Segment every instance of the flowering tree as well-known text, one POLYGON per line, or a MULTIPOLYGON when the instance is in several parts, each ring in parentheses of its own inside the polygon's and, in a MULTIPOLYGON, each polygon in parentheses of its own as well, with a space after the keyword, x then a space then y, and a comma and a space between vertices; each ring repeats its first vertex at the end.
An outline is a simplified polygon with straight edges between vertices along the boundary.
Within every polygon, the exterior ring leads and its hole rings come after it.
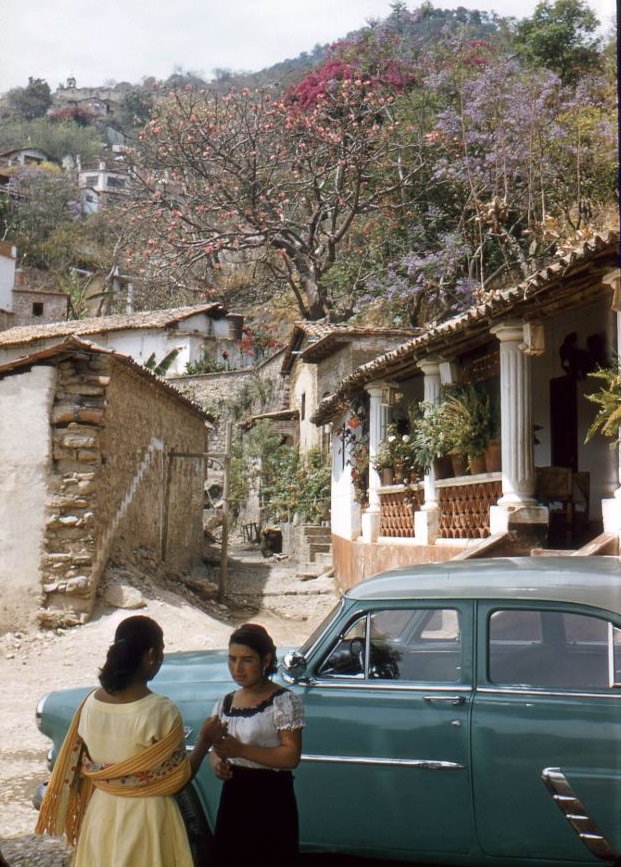
POLYGON ((237 263, 260 262, 277 284, 286 285, 293 294, 303 318, 321 318, 335 308, 326 275, 337 262, 346 243, 364 216, 378 211, 406 181, 408 172, 402 161, 403 147, 399 139, 399 126, 391 110, 403 78, 392 65, 368 75, 351 61, 335 57, 278 100, 267 90, 232 92, 223 97, 210 90, 174 92, 160 108, 141 136, 139 164, 142 195, 131 211, 144 227, 149 268, 185 277, 206 266, 217 271, 237 263))
POLYGON ((417 219, 412 223, 410 251, 394 262, 375 290, 397 309, 405 309, 411 321, 418 324, 440 320, 463 309, 491 289, 522 279, 544 264, 560 245, 585 231, 604 226, 614 197, 616 166, 613 90, 605 80, 584 77, 576 88, 562 85, 557 76, 546 70, 524 70, 514 61, 490 57, 475 74, 459 75, 453 70, 433 71, 427 81, 444 103, 427 138, 431 148, 424 161, 433 170, 426 175, 427 188, 418 195, 417 219))

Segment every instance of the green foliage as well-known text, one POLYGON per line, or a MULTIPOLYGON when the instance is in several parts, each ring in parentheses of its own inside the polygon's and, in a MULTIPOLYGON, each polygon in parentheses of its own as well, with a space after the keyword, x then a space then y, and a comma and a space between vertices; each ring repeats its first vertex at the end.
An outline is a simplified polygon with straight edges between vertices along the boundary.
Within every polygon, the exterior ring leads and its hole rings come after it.
POLYGON ((273 381, 267 381, 254 371, 252 376, 245 382, 234 400, 230 402, 229 407, 231 418, 238 420, 249 414, 253 411, 260 412, 265 408, 271 396, 273 388, 273 381))
POLYGON ((52 102, 51 93, 49 86, 46 81, 40 78, 29 77, 28 85, 23 88, 16 88, 8 92, 8 103, 13 112, 18 116, 26 120, 31 120, 45 115, 52 102))
POLYGON ((425 471, 430 469, 434 461, 448 455, 452 450, 454 442, 446 422, 445 411, 446 406, 442 400, 436 401, 421 401, 411 405, 409 412, 411 428, 412 446, 417 465, 425 471))
POLYGON ((590 441, 599 431, 604 437, 615 438, 612 447, 621 441, 619 433, 621 426, 621 372, 618 366, 599 369, 588 374, 589 378, 602 381, 599 390, 585 396, 599 407, 596 415, 586 434, 585 442, 590 441))
POLYGON ((166 373, 180 352, 178 349, 172 349, 161 361, 157 362, 155 353, 152 353, 144 363, 144 367, 148 369, 158 376, 164 377, 166 373))
POLYGON ((264 420, 255 425, 245 436, 236 440, 232 451, 230 485, 230 496, 233 512, 238 513, 242 504, 248 497, 252 489, 258 490, 261 502, 268 516, 268 521, 279 522, 290 521, 297 512, 306 521, 312 523, 329 519, 331 473, 325 457, 319 449, 311 449, 302 460, 297 449, 284 443, 270 422, 264 420))
POLYGON ((451 444, 450 452, 476 457, 482 455, 490 441, 497 433, 497 423, 490 396, 483 389, 473 385, 448 388, 444 399, 443 418, 450 434, 451 444))
POLYGON ((543 66, 557 73, 564 83, 575 83, 583 73, 600 69, 599 38, 594 35, 599 24, 597 17, 585 0, 557 0, 553 3, 543 0, 537 6, 532 17, 521 21, 516 25, 515 36, 516 45, 523 57, 533 64, 543 66))
POLYGON ((328 520, 330 515, 331 469, 326 457, 319 448, 313 448, 307 453, 298 469, 297 478, 297 510, 308 523, 317 523, 323 520, 328 520))
POLYGON ((202 353, 200 358, 193 362, 186 363, 185 375, 196 375, 221 372, 227 369, 225 364, 216 360, 210 356, 209 351, 205 349, 202 353))
POLYGON ((147 89, 140 87, 135 87, 128 91, 124 96, 121 102, 120 108, 119 119, 123 127, 129 129, 135 129, 144 126, 150 119, 153 111, 154 103, 152 93, 147 89))
POLYGON ((7 234, 19 249, 22 261, 27 264, 46 269, 50 263, 50 249, 48 245, 51 238, 60 228, 74 223, 79 217, 79 192, 76 184, 72 177, 54 167, 48 168, 24 168, 15 173, 11 181, 11 186, 16 194, 8 202, 4 217, 7 234))

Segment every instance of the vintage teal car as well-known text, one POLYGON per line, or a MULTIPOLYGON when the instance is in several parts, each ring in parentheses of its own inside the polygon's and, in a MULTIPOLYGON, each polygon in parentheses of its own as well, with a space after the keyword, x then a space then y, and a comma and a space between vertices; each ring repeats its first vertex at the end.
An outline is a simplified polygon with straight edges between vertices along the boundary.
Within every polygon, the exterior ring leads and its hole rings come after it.
MULTIPOLYGON (((565 556, 457 561, 401 568, 377 576, 352 588, 301 648, 286 653, 276 678, 303 698, 307 715, 302 762, 296 773, 303 851, 333 852, 422 863, 484 865, 588 865, 614 862, 621 850, 621 566, 618 558, 565 556)), ((177 701, 189 730, 189 745, 218 696, 232 688, 224 651, 170 654, 153 686, 177 701)), ((220 786, 206 763, 182 801, 191 835, 208 834, 215 816, 220 786)), ((57 748, 84 688, 49 694, 38 707, 39 725, 57 748)))

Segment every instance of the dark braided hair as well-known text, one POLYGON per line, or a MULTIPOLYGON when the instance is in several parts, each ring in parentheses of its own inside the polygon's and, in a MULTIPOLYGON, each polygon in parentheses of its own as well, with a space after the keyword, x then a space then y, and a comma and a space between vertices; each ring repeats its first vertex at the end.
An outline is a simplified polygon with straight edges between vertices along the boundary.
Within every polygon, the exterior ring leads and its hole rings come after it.
POLYGON ((238 644, 248 646, 257 653, 263 659, 266 655, 271 654, 271 660, 265 672, 265 676, 272 676, 277 670, 277 665, 276 648, 272 638, 262 625, 251 623, 246 623, 241 626, 232 633, 229 640, 229 644, 238 644))
POLYGON ((110 645, 104 666, 100 669, 99 681, 104 690, 113 695, 124 689, 130 684, 141 665, 145 652, 152 648, 159 650, 163 648, 163 631, 157 622, 147 616, 137 615, 125 619, 117 626, 114 643, 110 645))

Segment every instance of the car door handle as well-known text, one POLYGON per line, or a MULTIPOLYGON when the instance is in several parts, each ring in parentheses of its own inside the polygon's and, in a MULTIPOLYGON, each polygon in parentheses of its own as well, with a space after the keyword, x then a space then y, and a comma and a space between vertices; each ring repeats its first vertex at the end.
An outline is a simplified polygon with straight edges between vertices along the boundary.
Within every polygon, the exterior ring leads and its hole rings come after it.
POLYGON ((423 697, 424 701, 431 703, 449 703, 456 706, 466 704, 466 697, 462 695, 453 695, 449 696, 441 695, 427 695, 423 697))

